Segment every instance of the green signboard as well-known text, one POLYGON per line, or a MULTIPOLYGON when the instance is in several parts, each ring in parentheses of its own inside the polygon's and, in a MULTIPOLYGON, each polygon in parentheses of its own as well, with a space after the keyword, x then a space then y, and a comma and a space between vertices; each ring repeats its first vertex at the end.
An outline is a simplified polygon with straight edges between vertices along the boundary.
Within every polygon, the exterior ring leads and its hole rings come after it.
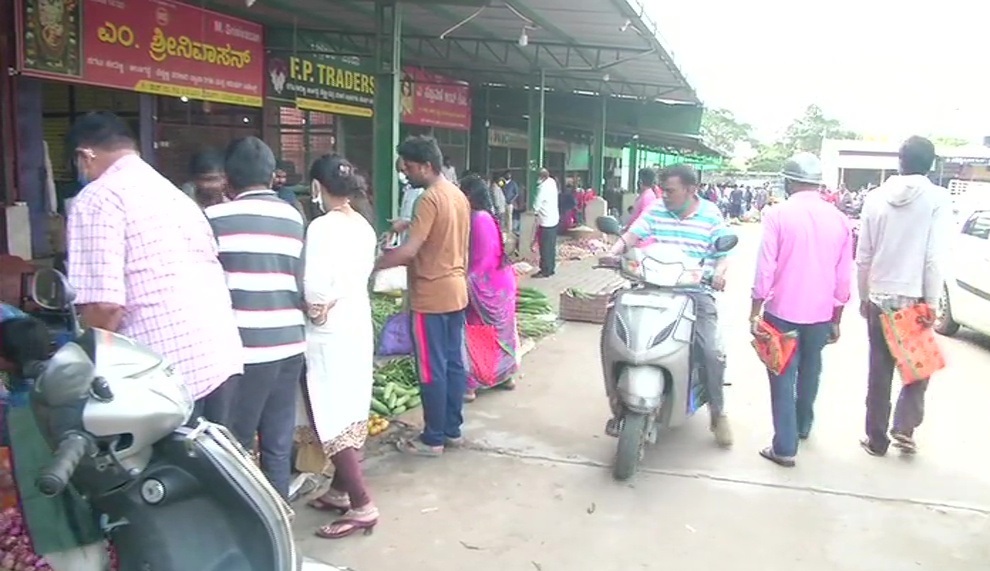
POLYGON ((338 50, 323 40, 320 35, 312 32, 284 30, 270 30, 267 35, 268 53, 266 79, 266 97, 277 102, 291 104, 300 109, 361 117, 373 117, 375 79, 372 61, 353 56, 332 55, 338 50))

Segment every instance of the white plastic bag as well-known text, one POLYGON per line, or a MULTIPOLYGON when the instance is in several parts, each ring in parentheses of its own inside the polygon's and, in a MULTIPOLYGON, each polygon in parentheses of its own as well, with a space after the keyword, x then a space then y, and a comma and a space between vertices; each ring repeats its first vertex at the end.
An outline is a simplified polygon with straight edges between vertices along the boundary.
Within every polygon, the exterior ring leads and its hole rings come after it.
POLYGON ((381 270, 375 273, 372 288, 375 293, 383 293, 401 291, 407 290, 407 270, 405 266, 400 266, 381 270))
MULTIPOLYGON (((372 291, 376 293, 383 293, 401 291, 406 291, 408 287, 407 274, 407 268, 404 266, 399 266, 378 271, 374 274, 372 291)), ((401 236, 392 232, 388 232, 382 239, 380 243, 381 249, 386 250, 396 248, 401 242, 401 236)))

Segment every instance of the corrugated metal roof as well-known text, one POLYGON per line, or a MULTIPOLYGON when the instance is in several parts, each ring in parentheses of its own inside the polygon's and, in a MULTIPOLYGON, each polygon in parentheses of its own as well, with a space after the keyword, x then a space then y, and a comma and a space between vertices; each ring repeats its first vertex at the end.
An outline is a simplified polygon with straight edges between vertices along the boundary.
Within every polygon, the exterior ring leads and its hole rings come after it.
MULTIPOLYGON (((495 0, 484 3, 475 0, 416 0, 402 3, 404 64, 427 67, 476 84, 492 83, 516 87, 533 84, 538 69, 544 70, 548 89, 596 93, 607 92, 616 96, 694 104, 700 104, 699 98, 661 42, 654 23, 644 13, 639 0, 495 0)), ((210 4, 234 14, 277 26, 292 26, 329 32, 358 52, 372 48, 375 25, 374 2, 363 0, 260 0, 247 10, 242 0, 210 0, 210 4)))

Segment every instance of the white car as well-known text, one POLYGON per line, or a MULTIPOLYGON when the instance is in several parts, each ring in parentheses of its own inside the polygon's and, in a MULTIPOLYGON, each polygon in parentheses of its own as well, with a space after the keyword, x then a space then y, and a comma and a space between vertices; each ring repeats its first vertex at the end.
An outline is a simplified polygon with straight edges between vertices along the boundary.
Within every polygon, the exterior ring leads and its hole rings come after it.
POLYGON ((938 305, 935 330, 942 335, 954 335, 962 325, 973 329, 982 334, 990 335, 990 205, 983 205, 961 215, 951 245, 952 256, 938 305))

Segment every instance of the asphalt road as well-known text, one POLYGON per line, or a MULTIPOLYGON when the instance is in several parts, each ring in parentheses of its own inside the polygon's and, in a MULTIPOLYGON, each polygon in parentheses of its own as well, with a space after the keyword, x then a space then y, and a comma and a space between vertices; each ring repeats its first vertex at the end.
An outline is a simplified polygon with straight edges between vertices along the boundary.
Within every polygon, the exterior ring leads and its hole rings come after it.
POLYGON ((801 449, 796 469, 773 466, 756 454, 771 438, 767 379, 749 344, 746 312, 760 228, 745 226, 720 306, 729 362, 728 404, 737 445, 727 452, 714 446, 704 413, 648 451, 641 473, 628 483, 614 483, 609 471, 616 441, 601 434, 607 410, 598 365, 597 326, 568 323, 526 358, 518 391, 486 394, 468 408, 466 434, 472 446, 437 459, 404 458, 394 453, 368 462, 368 476, 383 517, 374 535, 329 542, 311 536, 324 517, 298 504, 297 537, 308 556, 365 571, 596 571, 644 569, 750 569, 764 571, 961 571, 990 569, 990 450, 977 429, 990 400, 990 341, 965 332, 943 342, 950 366, 931 382, 926 422, 918 434, 918 456, 870 458, 857 445, 863 426, 867 348, 864 323, 851 311, 839 343, 827 349, 814 433, 801 449))

